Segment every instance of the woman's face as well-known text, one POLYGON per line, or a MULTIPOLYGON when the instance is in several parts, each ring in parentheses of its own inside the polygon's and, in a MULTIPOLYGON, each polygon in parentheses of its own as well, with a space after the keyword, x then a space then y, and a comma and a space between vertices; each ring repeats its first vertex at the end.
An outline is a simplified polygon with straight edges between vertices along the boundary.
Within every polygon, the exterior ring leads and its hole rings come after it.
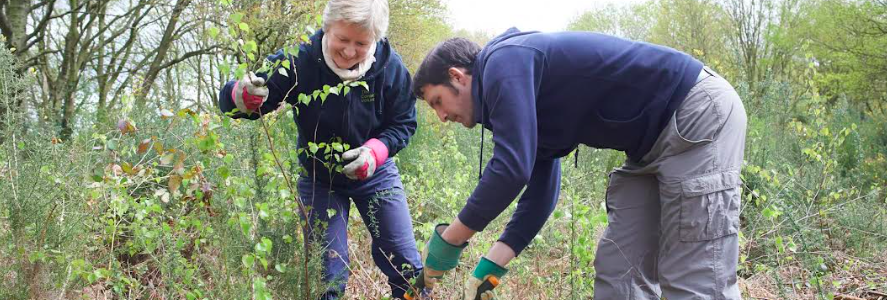
POLYGON ((373 42, 372 32, 359 25, 342 21, 336 21, 330 25, 327 35, 329 53, 338 68, 345 69, 350 69, 366 58, 368 50, 373 42))

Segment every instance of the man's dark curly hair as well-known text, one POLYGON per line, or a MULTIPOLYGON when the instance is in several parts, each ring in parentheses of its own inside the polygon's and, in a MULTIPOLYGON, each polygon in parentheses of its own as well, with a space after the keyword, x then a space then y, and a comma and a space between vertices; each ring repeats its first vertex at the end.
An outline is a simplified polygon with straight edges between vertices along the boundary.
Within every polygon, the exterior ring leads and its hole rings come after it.
POLYGON ((450 67, 464 68, 470 76, 476 58, 481 48, 478 44, 467 39, 466 38, 451 38, 438 44, 423 60, 415 74, 412 84, 412 90, 417 97, 424 99, 422 89, 425 85, 444 85, 455 90, 455 87, 451 84, 448 72, 450 67))

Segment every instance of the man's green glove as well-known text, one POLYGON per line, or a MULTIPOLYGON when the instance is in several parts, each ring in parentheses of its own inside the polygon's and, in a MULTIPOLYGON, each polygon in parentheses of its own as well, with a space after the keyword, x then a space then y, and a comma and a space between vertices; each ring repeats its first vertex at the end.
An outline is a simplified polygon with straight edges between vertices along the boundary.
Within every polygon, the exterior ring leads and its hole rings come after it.
POLYGON ((458 265, 461 252, 467 247, 468 241, 458 246, 446 242, 441 235, 450 224, 437 224, 431 238, 426 245, 422 257, 424 263, 424 267, 416 282, 406 293, 404 297, 409 300, 415 299, 422 293, 424 289, 432 289, 438 280, 442 278, 445 272, 454 268, 458 265))
POLYGON ((508 270, 504 268, 484 257, 483 256, 466 284, 466 289, 464 293, 464 300, 493 300, 495 296, 493 289, 498 286, 502 277, 504 277, 508 270))

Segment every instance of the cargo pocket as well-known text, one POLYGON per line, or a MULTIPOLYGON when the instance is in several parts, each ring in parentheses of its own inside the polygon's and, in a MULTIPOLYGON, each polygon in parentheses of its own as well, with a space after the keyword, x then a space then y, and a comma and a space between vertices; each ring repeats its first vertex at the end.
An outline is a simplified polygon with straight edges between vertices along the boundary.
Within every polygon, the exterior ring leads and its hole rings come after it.
POLYGON ((739 226, 740 202, 740 182, 739 171, 727 171, 685 180, 681 184, 683 194, 681 198, 680 209, 680 239, 685 242, 706 241, 737 233, 739 226))

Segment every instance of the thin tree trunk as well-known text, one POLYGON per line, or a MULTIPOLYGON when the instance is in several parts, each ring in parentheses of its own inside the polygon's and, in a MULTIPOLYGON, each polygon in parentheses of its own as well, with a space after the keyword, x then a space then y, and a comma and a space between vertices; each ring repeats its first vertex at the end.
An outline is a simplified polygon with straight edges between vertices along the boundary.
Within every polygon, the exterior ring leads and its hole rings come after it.
MULTIPOLYGON (((79 29, 80 19, 77 13, 72 13, 70 16, 70 22, 68 28, 68 32, 65 38, 65 45, 62 60, 62 68, 59 74, 60 80, 63 84, 60 88, 60 94, 63 105, 62 114, 60 122, 61 129, 60 136, 63 140, 67 140, 73 132, 72 124, 71 124, 75 109, 74 94, 77 85, 77 81, 72 79, 76 77, 78 71, 76 61, 77 54, 76 51, 78 42, 81 38, 79 29)), ((71 0, 70 3, 72 8, 78 7, 78 0, 71 0)))
POLYGON ((203 78, 204 74, 202 66, 203 66, 202 60, 202 56, 197 57, 197 68, 196 66, 197 74, 197 90, 196 101, 197 111, 204 112, 202 100, 202 96, 204 91, 204 85, 203 78))
POLYGON ((157 53, 150 65, 142 83, 136 94, 136 105, 139 107, 144 107, 146 103, 146 98, 150 91, 156 79, 167 56, 167 53, 175 39, 174 33, 176 29, 179 19, 185 9, 191 2, 191 0, 177 0, 164 32, 163 36, 157 49, 157 53))
MULTIPOLYGON (((102 122, 106 120, 105 108, 107 100, 108 80, 107 81, 108 75, 105 69, 105 47, 97 47, 98 54, 96 68, 96 77, 98 89, 98 101, 96 109, 96 114, 95 118, 96 122, 102 122)), ((107 6, 103 4, 99 11, 98 17, 99 19, 98 24, 99 28, 106 28, 105 18, 107 6)), ((106 42, 104 33, 99 33, 99 45, 105 45, 106 42)))

